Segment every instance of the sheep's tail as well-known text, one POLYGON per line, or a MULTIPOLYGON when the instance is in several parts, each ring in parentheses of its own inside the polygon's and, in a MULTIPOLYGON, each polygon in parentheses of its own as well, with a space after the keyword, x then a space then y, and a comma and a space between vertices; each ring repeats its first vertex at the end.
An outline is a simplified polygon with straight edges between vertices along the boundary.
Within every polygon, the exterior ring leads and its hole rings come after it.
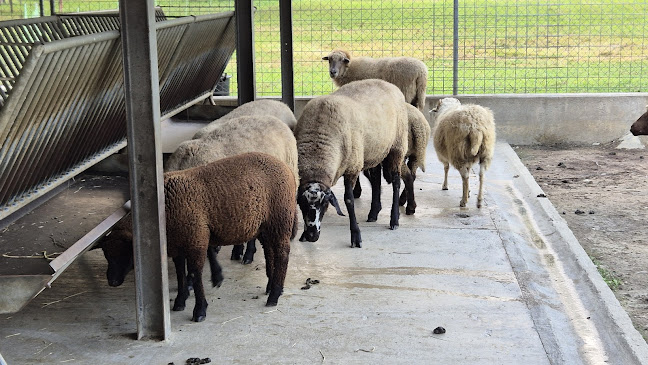
POLYGON ((473 156, 477 156, 481 147, 483 139, 483 134, 478 131, 471 130, 473 131, 470 131, 467 137, 469 143, 470 151, 470 155, 473 156))
POLYGON ((422 112, 424 112, 424 108, 426 103, 426 99, 427 77, 427 72, 418 77, 416 81, 416 107, 422 112))
POLYGON ((290 238, 291 242, 296 236, 298 231, 298 209, 295 209, 293 226, 290 238))

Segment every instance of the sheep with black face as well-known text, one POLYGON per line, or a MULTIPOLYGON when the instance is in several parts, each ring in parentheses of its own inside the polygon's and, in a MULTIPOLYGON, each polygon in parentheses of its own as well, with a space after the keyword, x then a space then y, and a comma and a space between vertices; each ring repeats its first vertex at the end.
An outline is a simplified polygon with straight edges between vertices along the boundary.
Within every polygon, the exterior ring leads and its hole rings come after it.
MULTIPOLYGON (((321 228, 321 222, 330 203, 334 206, 338 214, 343 215, 331 187, 343 175, 345 188, 344 201, 349 215, 352 247, 361 247, 362 240, 355 214, 353 188, 358 176, 363 170, 383 167, 390 175, 394 190, 391 210, 390 229, 397 229, 399 222, 399 211, 398 207, 401 165, 408 148, 408 124, 406 106, 402 92, 394 85, 382 80, 372 79, 353 82, 343 86, 331 94, 314 98, 307 103, 298 121, 295 131, 297 142, 300 183, 297 195, 304 222, 304 232, 299 240, 314 242, 318 240, 321 228)), ((368 220, 375 220, 381 208, 379 198, 376 205, 373 200, 368 220)), ((381 173, 377 172, 378 179, 372 180, 372 189, 379 194, 381 173)))

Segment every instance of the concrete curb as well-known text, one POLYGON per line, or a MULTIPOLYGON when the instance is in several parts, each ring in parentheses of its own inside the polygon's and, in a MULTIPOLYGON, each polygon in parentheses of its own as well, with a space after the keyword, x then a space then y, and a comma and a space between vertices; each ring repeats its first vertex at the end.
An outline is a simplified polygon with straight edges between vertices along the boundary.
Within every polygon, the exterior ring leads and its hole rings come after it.
POLYGON ((590 314, 587 318, 594 326, 601 340, 608 363, 627 364, 648 364, 648 345, 633 325, 628 315, 600 275, 597 269, 572 232, 565 221, 557 211, 549 199, 537 196, 543 191, 508 143, 498 142, 496 150, 501 159, 508 162, 498 164, 496 174, 513 179, 513 186, 518 190, 538 225, 538 229, 546 243, 555 253, 564 270, 564 274, 571 279, 580 299, 590 314))

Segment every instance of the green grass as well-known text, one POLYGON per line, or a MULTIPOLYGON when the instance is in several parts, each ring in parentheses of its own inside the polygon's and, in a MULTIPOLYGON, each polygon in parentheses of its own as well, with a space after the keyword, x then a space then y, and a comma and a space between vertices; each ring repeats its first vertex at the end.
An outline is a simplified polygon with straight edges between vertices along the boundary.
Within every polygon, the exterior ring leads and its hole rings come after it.
MULTIPOLYGON (((644 91, 648 80, 648 46, 646 39, 648 4, 642 1, 632 2, 563 0, 559 3, 515 0, 474 0, 460 2, 458 94, 586 92, 631 92, 644 91)), ((344 48, 355 54, 375 57, 405 55, 422 59, 429 67, 428 94, 452 94, 453 2, 449 0, 403 1, 362 0, 346 1, 302 0, 293 2, 293 28, 295 75, 295 90, 297 95, 317 95, 331 92, 334 88, 327 74, 327 66, 320 58, 334 48, 344 48)), ((274 0, 256 0, 255 36, 257 85, 258 95, 280 95, 281 87, 278 1, 274 0)), ((178 16, 215 12, 233 8, 233 0, 165 1, 159 0, 166 14, 178 16)), ((115 9, 118 1, 63 1, 63 11, 115 9)), ((235 57, 226 71, 235 76, 235 57)), ((8 4, 1 4, 0 16, 7 16, 8 4)), ((232 92, 236 92, 236 76, 232 80, 232 92)))
POLYGON ((590 256, 590 258, 596 266, 599 273, 605 282, 613 291, 618 289, 623 282, 613 273, 602 267, 599 261, 594 258, 590 256))

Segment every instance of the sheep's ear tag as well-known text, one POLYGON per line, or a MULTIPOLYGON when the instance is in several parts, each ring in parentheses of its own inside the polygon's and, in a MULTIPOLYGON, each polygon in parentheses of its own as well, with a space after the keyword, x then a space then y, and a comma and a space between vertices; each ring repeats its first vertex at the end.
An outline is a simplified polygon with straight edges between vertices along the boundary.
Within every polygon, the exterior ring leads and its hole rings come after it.
POLYGON ((343 216, 345 216, 342 212, 340 208, 339 204, 336 197, 335 196, 332 191, 328 191, 326 196, 329 201, 333 206, 336 210, 338 215, 343 216))
POLYGON ((343 62, 346 64, 347 64, 351 61, 347 58, 344 58, 343 62))
POLYGON ((323 58, 322 56, 322 60, 328 61, 329 60, 328 56, 324 56, 323 58))

